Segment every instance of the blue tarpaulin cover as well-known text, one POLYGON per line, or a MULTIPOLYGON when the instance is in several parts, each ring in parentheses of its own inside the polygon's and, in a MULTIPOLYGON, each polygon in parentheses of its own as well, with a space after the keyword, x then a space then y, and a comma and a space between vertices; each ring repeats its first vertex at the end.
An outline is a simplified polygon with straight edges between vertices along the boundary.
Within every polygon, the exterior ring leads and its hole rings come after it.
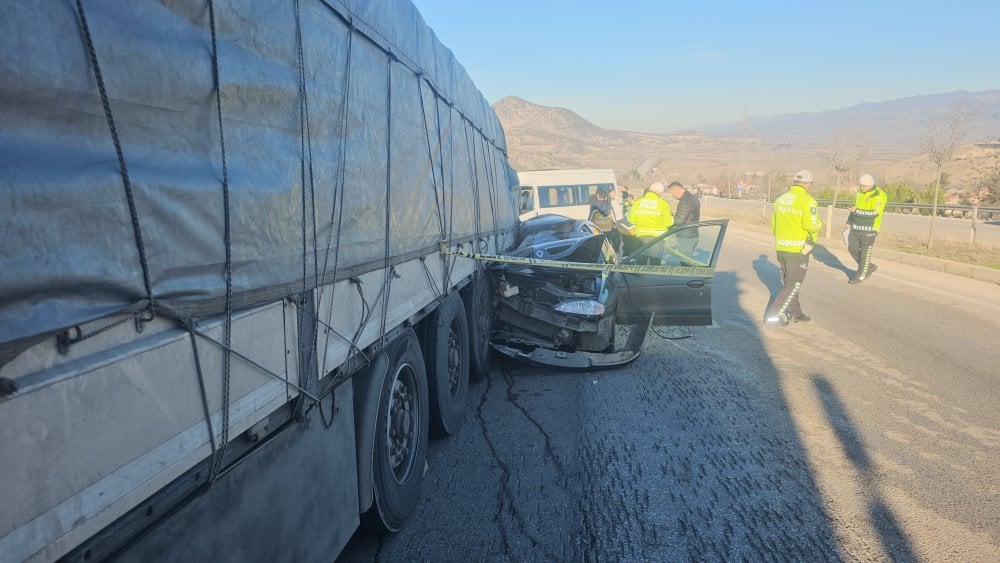
POLYGON ((409 1, 221 0, 214 2, 215 50, 209 4, 206 0, 84 0, 83 18, 71 0, 29 0, 5 4, 0 22, 0 357, 41 337, 92 320, 152 305, 157 314, 185 318, 219 314, 226 308, 227 270, 231 273, 231 306, 238 308, 279 299, 325 283, 406 259, 435 248, 440 240, 460 240, 510 229, 517 219, 510 189, 517 181, 507 162, 503 131, 490 105, 409 1), (106 90, 107 109, 103 106, 96 69, 106 90), (122 159, 118 155, 110 124, 114 124, 122 159))

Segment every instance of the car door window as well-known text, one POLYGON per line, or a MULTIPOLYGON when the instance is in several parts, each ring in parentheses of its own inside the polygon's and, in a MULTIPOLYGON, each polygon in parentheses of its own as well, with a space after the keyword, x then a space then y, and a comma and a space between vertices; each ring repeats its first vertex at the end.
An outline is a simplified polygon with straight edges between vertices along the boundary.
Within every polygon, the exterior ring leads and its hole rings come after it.
POLYGON ((630 253, 626 259, 627 263, 654 265, 675 266, 713 267, 717 261, 724 231, 729 221, 710 221, 672 228, 659 237, 630 253))

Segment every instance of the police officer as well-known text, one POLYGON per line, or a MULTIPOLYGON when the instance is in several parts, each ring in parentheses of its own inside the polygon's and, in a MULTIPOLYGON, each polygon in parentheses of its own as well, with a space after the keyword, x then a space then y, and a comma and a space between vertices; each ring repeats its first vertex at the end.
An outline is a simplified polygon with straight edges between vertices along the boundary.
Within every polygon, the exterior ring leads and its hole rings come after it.
POLYGON ((647 189, 645 194, 634 202, 630 209, 628 218, 635 228, 637 237, 646 242, 662 234, 673 225, 673 219, 669 205, 664 196, 666 190, 661 182, 655 182, 647 189))
POLYGON ((805 322, 811 319, 802 312, 798 294, 807 272, 809 257, 815 237, 822 225, 817 213, 817 205, 815 199, 807 191, 812 182, 812 173, 808 170, 801 170, 794 175, 793 184, 788 191, 775 200, 770 224, 776 240, 777 258, 782 272, 782 286, 777 296, 765 313, 765 325, 787 325, 789 320, 796 322, 805 322))
POLYGON ((858 265, 857 273, 848 283, 855 284, 863 282, 875 272, 877 266, 871 262, 872 250, 876 236, 880 229, 883 214, 887 201, 887 195, 883 190, 875 186, 875 182, 872 175, 865 173, 859 179, 858 193, 856 195, 854 205, 848 208, 850 213, 846 227, 850 229, 848 237, 848 248, 849 252, 858 265))
MULTIPOLYGON (((673 225, 673 218, 669 204, 666 200, 666 190, 663 183, 655 182, 647 188, 643 196, 635 200, 629 211, 627 218, 632 226, 630 233, 636 238, 626 241, 624 250, 628 255, 634 252, 640 247, 650 242, 661 235, 673 225)), ((651 259, 651 263, 660 263, 665 253, 661 243, 650 247, 644 251, 644 255, 651 259)))
POLYGON ((664 197, 666 190, 661 182, 655 182, 646 189, 646 193, 633 203, 628 215, 628 219, 635 227, 635 236, 639 237, 643 242, 648 242, 666 232, 674 223, 674 217, 670 212, 670 205, 664 197))

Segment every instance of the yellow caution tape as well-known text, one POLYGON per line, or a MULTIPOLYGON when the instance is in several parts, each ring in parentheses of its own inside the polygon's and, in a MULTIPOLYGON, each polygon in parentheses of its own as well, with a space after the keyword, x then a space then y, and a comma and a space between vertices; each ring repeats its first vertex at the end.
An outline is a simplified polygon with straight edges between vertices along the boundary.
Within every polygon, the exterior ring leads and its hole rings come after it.
POLYGON ((664 249, 669 253, 674 255, 680 258, 681 260, 691 262, 696 266, 703 267, 708 267, 708 265, 699 261, 676 250, 671 248, 664 249))
POLYGON ((665 276, 700 277, 711 277, 714 273, 714 268, 706 266, 671 266, 628 264, 598 264, 537 259, 528 257, 519 257, 451 251, 445 253, 451 255, 492 262, 572 270, 594 271, 606 273, 611 272, 665 276))

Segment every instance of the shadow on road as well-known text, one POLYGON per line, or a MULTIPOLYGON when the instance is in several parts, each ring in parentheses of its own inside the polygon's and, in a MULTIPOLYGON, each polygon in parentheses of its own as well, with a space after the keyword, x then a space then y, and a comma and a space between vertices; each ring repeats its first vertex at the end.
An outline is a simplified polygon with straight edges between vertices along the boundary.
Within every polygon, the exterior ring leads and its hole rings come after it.
MULTIPOLYGON (((692 329, 692 338, 678 338, 674 331, 651 334, 639 359, 618 371, 570 372, 497 362, 485 381, 470 386, 468 421, 456 434, 431 444, 428 457, 429 470, 416 514, 399 533, 380 539, 356 538, 339 560, 345 562, 414 560, 451 561, 842 561, 842 553, 776 368, 763 341, 759 319, 751 319, 740 303, 740 284, 755 283, 732 271, 717 270, 712 283, 714 327, 692 329)), ((763 256, 753 264, 758 275, 776 293, 780 276, 777 268, 763 256)))
MULTIPOLYGON (((767 255, 762 254, 751 263, 758 278, 767 288, 770 295, 768 307, 781 289, 781 269, 771 261, 767 255)), ((817 244, 812 253, 816 260, 829 267, 844 272, 849 279, 855 274, 855 270, 845 265, 824 246, 817 244)))
POLYGON ((918 558, 895 516, 882 498, 878 479, 866 450, 863 440, 855 428, 846 410, 839 400, 829 380, 824 375, 812 374, 811 378, 827 419, 834 431, 846 456, 854 466, 860 478, 859 488, 866 497, 869 519, 873 528, 877 533, 885 551, 892 561, 917 561, 918 558))
POLYGON ((770 296, 768 302, 768 307, 781 289, 781 273, 780 268, 770 261, 767 255, 761 254, 752 264, 758 278, 767 288, 770 296))
POLYGON ((838 258, 824 246, 816 243, 812 254, 818 261, 831 268, 844 272, 849 279, 856 273, 855 269, 849 267, 841 262, 839 258, 838 258))

